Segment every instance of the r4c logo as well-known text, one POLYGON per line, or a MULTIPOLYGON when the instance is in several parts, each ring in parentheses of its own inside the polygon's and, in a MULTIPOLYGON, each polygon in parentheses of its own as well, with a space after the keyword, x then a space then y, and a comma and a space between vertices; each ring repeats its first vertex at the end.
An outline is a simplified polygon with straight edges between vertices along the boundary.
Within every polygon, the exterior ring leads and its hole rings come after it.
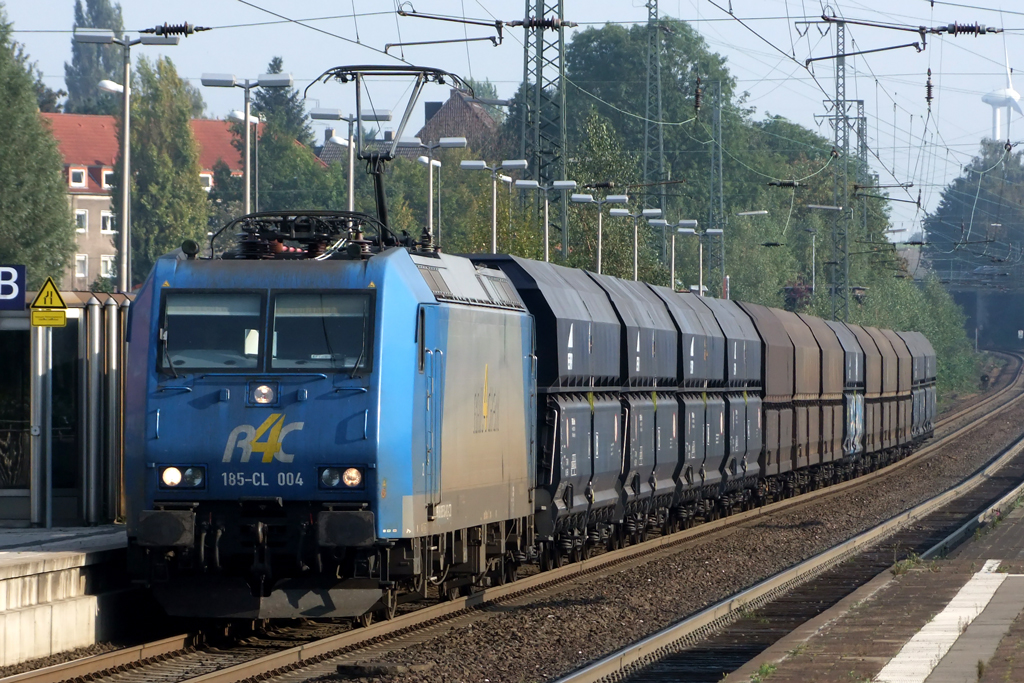
POLYGON ((290 432, 302 430, 305 422, 284 423, 284 414, 274 414, 270 415, 258 428, 248 425, 240 425, 233 429, 228 438, 222 462, 231 462, 236 448, 242 451, 240 462, 248 463, 252 452, 262 453, 262 463, 269 463, 275 460, 290 464, 294 458, 293 454, 286 453, 283 449, 283 440, 290 432), (265 435, 266 439, 261 441, 265 435))

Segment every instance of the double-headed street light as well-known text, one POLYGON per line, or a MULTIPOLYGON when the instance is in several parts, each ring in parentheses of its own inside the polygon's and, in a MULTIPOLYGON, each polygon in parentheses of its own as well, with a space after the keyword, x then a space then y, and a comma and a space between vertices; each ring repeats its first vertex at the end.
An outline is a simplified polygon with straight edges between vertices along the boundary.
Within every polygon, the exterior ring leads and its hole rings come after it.
POLYGON ((310 110, 310 118, 316 120, 346 121, 348 125, 348 195, 347 208, 350 212, 354 211, 354 162, 357 150, 353 134, 353 124, 360 120, 365 121, 383 122, 391 120, 392 114, 390 110, 378 110, 364 111, 358 116, 352 115, 344 116, 341 109, 327 109, 318 108, 310 110))
POLYGON ((122 146, 122 191, 121 228, 118 241, 118 258, 117 291, 122 293, 129 292, 131 287, 130 270, 130 86, 131 73, 130 48, 138 44, 166 46, 177 45, 180 39, 180 35, 158 35, 144 34, 134 40, 126 38, 116 38, 114 32, 108 29, 90 29, 88 30, 76 30, 73 37, 74 42, 89 44, 117 44, 123 47, 123 86, 106 79, 100 82, 99 87, 106 92, 122 94, 123 111, 122 146))
POLYGON ((428 199, 429 197, 428 210, 427 229, 428 243, 433 243, 434 226, 433 199, 434 195, 433 184, 433 151, 436 149, 442 149, 463 148, 467 147, 467 139, 464 137, 440 137, 436 143, 419 143, 420 147, 427 150, 426 162, 428 166, 428 199))
POLYGON ((719 228, 698 231, 696 227, 697 221, 680 221, 678 225, 682 226, 686 223, 686 227, 679 227, 677 231, 680 234, 696 235, 698 237, 699 251, 699 277, 698 290, 699 296, 705 296, 703 265, 703 238, 706 236, 724 236, 724 231, 719 228), (691 223, 693 227, 689 227, 691 223))
MULTIPOLYGON (((541 191, 544 201, 543 222, 544 220, 544 261, 549 263, 549 193, 553 190, 562 192, 575 190, 577 186, 576 181, 568 180, 553 181, 551 185, 541 186, 537 180, 516 180, 515 187, 519 189, 532 189, 541 191)), ((567 257, 567 254, 563 254, 563 259, 567 257)))
MULTIPOLYGON (((675 259, 676 253, 675 242, 676 234, 697 234, 698 221, 694 219, 687 219, 681 220, 673 224, 664 219, 651 219, 648 223, 654 227, 667 228, 677 228, 671 232, 670 251, 670 288, 676 292, 675 259)), ((700 291, 703 292, 703 260, 702 245, 701 243, 700 260, 700 291)), ((719 230, 716 232, 720 233, 723 231, 719 230)))
POLYGON ((505 160, 493 166, 488 166, 486 162, 481 160, 462 160, 459 167, 465 170, 485 170, 491 172, 492 180, 492 216, 491 225, 492 229, 491 254, 497 254, 497 184, 501 170, 525 170, 529 167, 527 160, 505 160))
POLYGON ((654 208, 644 209, 640 212, 635 214, 630 213, 628 209, 616 208, 611 208, 608 215, 615 217, 629 217, 633 219, 633 271, 634 281, 638 281, 638 221, 641 218, 654 219, 660 218, 662 214, 661 209, 654 208))
MULTIPOLYGON (((294 81, 291 74, 262 74, 256 79, 238 79, 232 74, 216 74, 204 73, 201 77, 202 85, 209 87, 241 87, 244 91, 244 112, 250 112, 250 92, 253 87, 276 88, 293 87, 294 81)), ((244 191, 243 195, 244 213, 249 214, 251 210, 251 177, 250 173, 251 159, 250 151, 251 141, 251 135, 250 126, 246 125, 244 139, 245 150, 244 155, 244 191)))
POLYGON ((628 203, 629 199, 628 195, 609 195, 602 199, 596 199, 590 194, 574 194, 570 196, 573 203, 589 204, 593 204, 597 205, 598 213, 598 237, 596 261, 596 273, 602 274, 603 225, 603 206, 606 204, 623 204, 628 203))

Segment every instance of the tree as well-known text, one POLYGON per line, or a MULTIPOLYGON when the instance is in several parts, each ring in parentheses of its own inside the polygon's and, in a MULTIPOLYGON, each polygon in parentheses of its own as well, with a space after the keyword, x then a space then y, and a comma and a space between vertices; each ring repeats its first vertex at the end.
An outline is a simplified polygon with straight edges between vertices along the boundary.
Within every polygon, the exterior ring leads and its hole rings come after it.
POLYGON ((0 88, 4 94, 0 101, 0 128, 4 129, 5 141, 0 147, 0 200, 0 264, 26 264, 30 287, 40 287, 47 275, 59 280, 74 250, 75 230, 66 195, 66 181, 63 175, 63 163, 55 140, 38 113, 34 74, 27 65, 27 58, 11 37, 11 27, 0 4, 0 88))
MULTIPOLYGON (((200 182, 199 151, 191 126, 192 102, 184 81, 179 77, 171 60, 165 57, 151 62, 144 57, 139 60, 133 79, 131 142, 132 153, 131 222, 131 252, 133 282, 139 284, 148 274, 158 257, 180 246, 186 238, 202 243, 207 230, 208 200, 200 182)), ((118 158, 112 196, 120 196, 122 158, 118 158)), ((120 203, 115 203, 115 219, 120 230, 123 218, 120 214, 120 203)))
MULTIPOLYGON (((260 88, 256 89, 252 97, 252 112, 264 115, 268 124, 272 124, 275 130, 310 147, 313 142, 313 133, 308 121, 300 93, 294 88, 260 88)), ((283 72, 283 61, 281 57, 274 57, 268 65, 268 74, 279 74, 283 72)))
MULTIPOLYGON (((483 81, 479 81, 472 79, 466 79, 466 84, 472 88, 474 96, 479 99, 495 100, 499 99, 497 90, 494 84, 487 79, 483 81)), ((482 104, 484 108, 496 123, 501 124, 505 118, 505 114, 502 108, 491 104, 482 104)))
MULTIPOLYGON (((69 113, 90 114, 116 114, 121 103, 116 98, 106 97, 101 94, 98 87, 100 81, 106 79, 121 82, 123 78, 123 50, 120 46, 79 43, 72 40, 72 64, 65 63, 65 81, 68 91, 68 99, 64 110, 69 113)), ((118 38, 123 37, 123 22, 120 4, 111 5, 110 0, 87 0, 84 9, 81 0, 76 0, 74 28, 96 28, 111 29, 118 38)))
POLYGON ((68 94, 63 90, 55 91, 46 85, 43 79, 43 75, 36 62, 31 61, 23 45, 12 43, 15 47, 15 60, 25 68, 33 79, 33 88, 35 92, 39 111, 47 113, 60 113, 63 109, 63 105, 59 103, 60 99, 68 94))

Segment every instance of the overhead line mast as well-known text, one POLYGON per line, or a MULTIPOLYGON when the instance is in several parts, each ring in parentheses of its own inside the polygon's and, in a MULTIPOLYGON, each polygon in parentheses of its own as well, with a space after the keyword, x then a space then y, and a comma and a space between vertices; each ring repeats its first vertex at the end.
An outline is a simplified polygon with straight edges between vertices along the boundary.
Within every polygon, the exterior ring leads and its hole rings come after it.
MULTIPOLYGON (((643 168, 643 183, 651 185, 668 181, 665 168, 661 80, 661 32, 663 28, 659 17, 658 0, 648 0, 646 6, 648 10, 648 29, 645 122, 643 168)), ((660 193, 648 192, 644 194, 644 208, 660 208, 664 214, 666 210, 666 185, 660 184, 660 193)), ((666 234, 662 229, 661 253, 663 260, 667 255, 666 234)))

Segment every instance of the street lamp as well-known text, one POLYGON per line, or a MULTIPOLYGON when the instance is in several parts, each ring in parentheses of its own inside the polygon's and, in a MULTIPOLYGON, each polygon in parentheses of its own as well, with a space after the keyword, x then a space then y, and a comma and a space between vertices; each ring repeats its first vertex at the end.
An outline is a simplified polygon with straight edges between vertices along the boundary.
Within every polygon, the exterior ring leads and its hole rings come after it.
POLYGON ((254 182, 255 188, 255 201, 256 211, 259 212, 259 163, 258 148, 259 134, 258 123, 265 123, 265 117, 258 115, 253 115, 250 110, 248 118, 241 111, 233 110, 228 114, 227 119, 234 122, 257 126, 256 135, 254 140, 255 162, 254 182))
MULTIPOLYGON (((204 73, 201 77, 201 84, 208 87, 241 87, 244 91, 244 104, 243 111, 250 112, 250 92, 253 87, 276 88, 293 87, 294 82, 291 74, 260 74, 257 79, 244 79, 240 81, 232 74, 216 74, 204 73)), ((246 124, 244 139, 245 150, 244 157, 244 191, 243 195, 244 213, 249 214, 251 209, 250 154, 250 127, 246 124)))
POLYGON ((356 146, 353 134, 353 124, 359 120, 379 122, 390 121, 393 115, 390 110, 380 110, 364 111, 358 116, 352 115, 344 116, 341 109, 311 109, 310 114, 311 119, 320 120, 346 121, 348 125, 348 197, 347 208, 350 212, 354 211, 354 163, 356 152, 356 146))
POLYGON ((89 44, 117 44, 123 47, 123 86, 108 80, 100 81, 100 88, 107 92, 122 94, 123 117, 122 144, 122 189, 121 228, 118 240, 118 263, 117 290, 122 293, 129 292, 131 287, 130 270, 130 85, 131 74, 130 47, 137 45, 157 45, 164 46, 177 45, 181 38, 177 35, 155 35, 145 34, 134 40, 123 38, 116 38, 114 32, 108 29, 94 29, 85 31, 76 30, 73 36, 74 42, 89 44))
MULTIPOLYGON (((831 268, 831 278, 832 282, 831 287, 832 319, 837 319, 837 293, 835 284, 836 278, 836 270, 837 262, 834 260, 830 262, 831 268)), ((835 212, 841 212, 844 207, 831 205, 807 204, 805 208, 835 212)), ((814 249, 814 237, 812 237, 812 295, 814 291, 814 285, 813 283, 815 278, 814 271, 816 264, 813 263, 814 257, 813 253, 814 249)))
POLYGON ((420 147, 427 150, 428 177, 428 195, 429 199, 427 227, 427 247, 433 242, 433 194, 433 174, 432 170, 433 154, 433 150, 438 149, 465 148, 468 140, 464 137, 440 137, 437 142, 431 144, 427 143, 419 143, 420 147))
MULTIPOLYGON (((434 194, 433 185, 433 172, 436 167, 438 176, 437 209, 438 226, 436 243, 439 247, 441 243, 440 206, 441 199, 440 176, 440 170, 442 166, 442 162, 425 156, 419 156, 416 160, 420 163, 428 166, 429 205, 428 210, 428 224, 432 225, 433 217, 434 194)), ((430 228, 431 236, 434 231, 430 228)))
MULTIPOLYGON (((551 185, 541 186, 537 180, 516 180, 515 187, 519 189, 532 189, 541 191, 544 201, 544 261, 549 263, 549 191, 554 190, 562 192, 569 191, 576 189, 577 185, 576 181, 570 180, 553 181, 551 185)), ((563 254, 563 259, 567 257, 567 254, 563 254)))
POLYGON ((497 254, 497 185, 500 170, 526 170, 528 166, 527 160, 504 160, 499 164, 488 166, 486 162, 481 160, 462 160, 459 167, 465 170, 485 170, 491 172, 492 180, 492 218, 491 222, 492 232, 491 254, 497 254))
POLYGON ((605 204, 621 204, 628 203, 629 199, 628 195, 610 195, 602 199, 596 199, 590 194, 574 194, 570 196, 573 203, 592 204, 596 204, 598 211, 598 234, 596 270, 598 274, 602 274, 603 223, 603 213, 602 209, 605 204))
POLYGON ((615 217, 629 217, 633 219, 633 269, 634 281, 638 281, 638 221, 641 218, 656 219, 662 215, 661 209, 652 208, 650 209, 644 209, 639 213, 634 214, 630 213, 628 209, 616 208, 611 208, 608 215, 615 217))
MULTIPOLYGON (((668 227, 676 227, 675 231, 671 233, 670 252, 670 288, 676 292, 675 261, 676 250, 675 243, 676 234, 686 234, 697 235, 698 220, 692 219, 683 219, 674 224, 670 224, 667 220, 661 219, 649 220, 649 224, 655 227, 665 228, 668 227)), ((700 291, 703 292, 703 251, 701 242, 700 249, 700 291)))
POLYGON ((811 235, 812 241, 812 253, 811 257, 812 267, 812 297, 815 293, 816 289, 816 230, 809 228, 805 228, 804 230, 811 235))

